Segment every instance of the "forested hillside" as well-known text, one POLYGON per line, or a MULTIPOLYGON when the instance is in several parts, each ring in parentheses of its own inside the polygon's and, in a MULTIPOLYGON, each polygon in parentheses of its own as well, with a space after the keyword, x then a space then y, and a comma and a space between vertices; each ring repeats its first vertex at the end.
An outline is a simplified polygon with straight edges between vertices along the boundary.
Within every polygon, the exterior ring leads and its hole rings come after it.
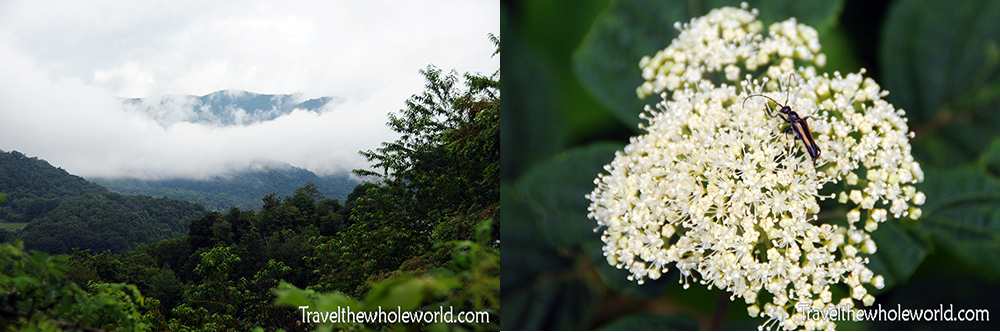
POLYGON ((89 249, 95 252, 111 251, 118 252, 131 249, 140 244, 178 237, 187 233, 189 221, 204 215, 205 211, 199 204, 165 198, 154 198, 149 196, 133 195, 124 196, 114 193, 86 194, 62 199, 55 208, 44 215, 31 221, 20 231, 12 235, 23 240, 27 248, 41 250, 52 254, 71 253, 73 248, 89 249))
POLYGON ((273 193, 284 196, 293 194, 296 189, 311 183, 316 185, 318 189, 325 197, 343 200, 360 181, 346 174, 319 176, 308 170, 285 164, 272 164, 232 174, 203 179, 179 179, 147 180, 131 178, 119 178, 115 179, 97 178, 89 179, 111 191, 126 195, 146 195, 156 197, 166 196, 175 199, 200 203, 207 209, 223 212, 232 207, 237 207, 243 210, 259 210, 263 204, 261 197, 273 193))
MULTIPOLYGON (((44 326, 166 331, 250 331, 255 329, 295 331, 328 330, 498 330, 499 294, 499 225, 495 221, 499 212, 499 70, 490 76, 449 73, 431 66, 421 71, 426 80, 426 91, 407 100, 404 109, 390 114, 388 126, 401 135, 399 139, 363 153, 375 170, 356 170, 359 175, 377 177, 377 181, 357 185, 344 202, 326 197, 313 185, 303 186, 290 196, 266 195, 259 211, 232 208, 225 212, 210 212, 192 222, 185 236, 144 245, 118 254, 78 251, 71 255, 28 254, 17 244, 0 246, 0 265, 13 267, 0 270, 0 288, 14 290, 0 305, 0 324, 22 329, 44 326), (329 313, 349 307, 353 311, 395 310, 448 311, 481 313, 479 321, 416 323, 343 322, 318 324, 303 321, 302 307, 329 313)), ((499 54, 499 38, 490 36, 496 46, 499 54)))
POLYGON ((103 194, 108 192, 105 188, 90 182, 78 176, 72 175, 60 168, 54 167, 44 160, 33 157, 29 157, 18 151, 5 152, 0 149, 0 193, 6 193, 7 201, 0 204, 0 222, 9 223, 24 223, 41 216, 56 207, 60 199, 87 194, 103 194))
POLYGON ((18 151, 0 152, 0 192, 5 193, 5 201, 0 202, 0 233, 0 243, 20 238, 28 249, 41 250, 51 254, 71 253, 73 248, 118 252, 133 248, 137 245, 181 236, 187 232, 189 221, 203 216, 206 210, 199 204, 171 199, 145 196, 124 196, 110 192, 105 188, 53 166, 41 159, 28 157, 18 151))

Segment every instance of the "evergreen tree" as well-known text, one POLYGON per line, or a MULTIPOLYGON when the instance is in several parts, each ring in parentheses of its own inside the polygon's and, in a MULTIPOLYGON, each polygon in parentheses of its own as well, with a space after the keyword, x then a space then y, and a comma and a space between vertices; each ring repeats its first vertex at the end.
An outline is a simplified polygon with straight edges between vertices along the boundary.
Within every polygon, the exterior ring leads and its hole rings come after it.
MULTIPOLYGON (((453 221, 464 219, 456 216, 470 213, 472 209, 494 211, 499 199, 498 173, 499 169, 499 70, 490 76, 465 73, 465 85, 459 84, 459 76, 453 71, 447 74, 432 66, 420 71, 426 80, 425 91, 408 99, 405 108, 389 115, 388 127, 401 135, 398 140, 382 143, 381 148, 360 152, 374 165, 372 170, 355 170, 355 175, 379 177, 379 182, 364 184, 364 194, 358 193, 358 188, 348 197, 349 219, 347 228, 316 248, 321 276, 321 289, 338 290, 351 295, 361 295, 373 282, 391 275, 409 260, 428 262, 427 256, 435 256, 433 237, 435 229, 446 223, 450 234, 465 234, 471 238, 472 231, 454 231, 453 221)), ((414 273, 431 269, 431 264, 410 264, 414 273)), ((499 53, 499 39, 491 35, 493 41, 499 53)), ((495 238, 500 226, 495 225, 492 233, 495 238)))

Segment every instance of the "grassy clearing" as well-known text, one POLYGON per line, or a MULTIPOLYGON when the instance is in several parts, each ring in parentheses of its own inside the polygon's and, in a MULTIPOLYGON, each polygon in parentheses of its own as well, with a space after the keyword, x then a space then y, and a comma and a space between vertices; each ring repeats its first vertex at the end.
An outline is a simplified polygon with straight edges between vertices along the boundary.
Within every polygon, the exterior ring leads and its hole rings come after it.
POLYGON ((16 223, 0 222, 0 228, 10 230, 16 230, 22 228, 29 223, 16 223))

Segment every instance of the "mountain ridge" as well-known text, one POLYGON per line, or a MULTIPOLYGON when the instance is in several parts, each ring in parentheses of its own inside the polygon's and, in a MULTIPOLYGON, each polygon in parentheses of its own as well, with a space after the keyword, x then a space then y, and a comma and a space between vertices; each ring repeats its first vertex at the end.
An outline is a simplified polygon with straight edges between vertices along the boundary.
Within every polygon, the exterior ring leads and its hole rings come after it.
POLYGON ((241 90, 220 90, 202 96, 192 95, 165 95, 154 98, 122 98, 123 106, 128 110, 149 116, 159 124, 165 127, 177 122, 185 122, 229 126, 246 125, 273 120, 297 109, 312 112, 321 112, 326 105, 339 99, 327 96, 302 101, 302 94, 262 94, 241 90))
POLYGON ((26 248, 40 250, 53 254, 70 253, 73 248, 118 252, 130 249, 140 244, 178 237, 187 233, 190 221, 201 217, 207 212, 201 204, 167 198, 156 198, 139 195, 123 196, 52 165, 36 157, 29 157, 18 151, 7 152, 0 150, 0 193, 4 193, 6 198, 0 205, 0 242, 22 239, 26 248))
POLYGON ((271 193, 286 196, 292 195, 295 190, 309 183, 316 184, 323 197, 345 201, 352 189, 362 181, 345 173, 320 176, 306 169, 296 167, 286 163, 268 163, 250 167, 244 170, 210 177, 205 179, 179 178, 159 179, 146 179, 126 177, 116 178, 104 178, 94 177, 87 179, 102 186, 113 192, 125 195, 146 195, 156 197, 166 196, 171 198, 201 203, 207 210, 222 211, 235 207, 245 210, 259 210, 263 204, 262 198, 271 193))

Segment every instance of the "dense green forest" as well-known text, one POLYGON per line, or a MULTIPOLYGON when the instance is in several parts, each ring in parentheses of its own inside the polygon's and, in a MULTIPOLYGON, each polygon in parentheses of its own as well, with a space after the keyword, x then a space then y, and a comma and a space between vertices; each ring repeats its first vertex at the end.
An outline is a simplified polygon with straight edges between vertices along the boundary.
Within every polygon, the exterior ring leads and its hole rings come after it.
POLYGON ((205 214, 205 209, 199 204, 171 199, 135 195, 125 196, 110 192, 105 188, 53 166, 41 159, 28 157, 18 151, 0 152, 0 192, 6 193, 6 202, 0 202, 0 226, 0 243, 20 238, 27 248, 40 250, 52 254, 69 254, 75 248, 90 249, 100 252, 108 250, 116 253, 133 248, 137 245, 177 237, 187 233, 189 221, 205 214))
POLYGON ((72 175, 60 168, 54 167, 44 160, 27 156, 17 151, 5 152, 0 149, 0 191, 6 194, 7 202, 0 203, 0 222, 17 223, 24 223, 43 215, 55 207, 60 199, 87 194, 107 194, 107 190, 78 176, 72 175))
MULTIPOLYGON (((358 184, 343 202, 323 196, 315 185, 307 185, 284 197, 273 194, 264 196, 259 211, 232 208, 224 212, 210 212, 191 221, 188 232, 180 237, 147 244, 120 253, 78 250, 71 255, 57 255, 25 250, 19 241, 0 245, 0 289, 11 290, 0 294, 0 324, 15 329, 61 330, 84 329, 201 331, 248 331, 258 328, 287 331, 393 329, 412 328, 442 330, 496 330, 499 326, 499 224, 495 222, 499 212, 499 70, 491 75, 445 73, 432 66, 422 70, 427 90, 408 99, 405 108, 389 115, 388 127, 401 134, 399 139, 362 153, 373 165, 373 170, 356 170, 357 175, 378 177, 378 181, 358 184), (475 311, 484 313, 489 322, 409 325, 370 322, 325 324, 303 322, 301 306, 309 306, 310 310, 333 311, 350 306, 351 310, 377 310, 475 311)), ((494 57, 499 55, 499 37, 490 36, 497 47, 494 57)))
POLYGON ((132 178, 95 178, 89 179, 111 191, 125 195, 146 195, 156 197, 166 196, 175 199, 201 203, 206 209, 223 212, 232 207, 237 207, 244 210, 259 210, 263 205, 261 197, 270 193, 276 193, 280 195, 291 195, 298 188, 310 183, 315 184, 325 197, 343 200, 359 182, 346 174, 319 176, 308 170, 285 164, 272 166, 206 179, 175 179, 147 180, 132 178))
POLYGON ((19 232, 12 234, 22 240, 28 248, 41 250, 50 253, 69 253, 75 248, 117 252, 133 248, 137 245, 181 236, 188 231, 188 223, 191 219, 204 215, 205 211, 199 204, 165 198, 155 198, 137 195, 125 196, 114 193, 106 194, 86 194, 61 200, 55 208, 41 217, 31 221, 19 232))

